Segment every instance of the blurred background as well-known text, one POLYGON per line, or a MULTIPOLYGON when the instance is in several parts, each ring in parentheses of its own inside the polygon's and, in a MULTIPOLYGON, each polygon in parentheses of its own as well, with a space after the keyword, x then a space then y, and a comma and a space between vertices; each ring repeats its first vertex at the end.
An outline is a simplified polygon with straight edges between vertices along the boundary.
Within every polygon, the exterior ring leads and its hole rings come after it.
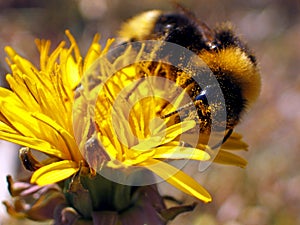
MULTIPOLYGON (((263 84, 260 98, 253 108, 243 119, 242 123, 237 127, 237 131, 243 134, 245 140, 249 145, 249 151, 241 153, 248 161, 247 169, 218 165, 213 165, 207 170, 201 173, 197 171, 197 165, 192 162, 189 166, 190 173, 213 194, 213 202, 209 204, 199 203, 194 212, 181 215, 169 224, 206 225, 295 225, 300 224, 300 68, 300 0, 250 0, 246 1, 232 0, 187 0, 182 3, 194 11, 198 18, 205 21, 211 26, 221 21, 231 21, 235 26, 237 31, 254 51, 257 57, 261 71, 263 84)), ((87 49, 95 33, 99 32, 102 36, 101 42, 104 43, 107 38, 115 36, 117 30, 122 22, 140 12, 151 9, 173 10, 171 1, 147 0, 134 1, 130 0, 23 0, 0 0, 0 80, 2 86, 6 86, 5 76, 9 69, 5 62, 4 46, 9 45, 37 65, 39 55, 34 43, 35 38, 50 39, 54 46, 65 38, 64 30, 69 28, 78 41, 83 54, 87 49)), ((6 189, 6 174, 12 174, 14 178, 18 178, 20 167, 15 146, 0 140, 0 200, 9 199, 8 193, 6 189)), ((166 193, 166 189, 180 199, 188 202, 195 201, 163 183, 161 187, 162 193, 166 193)), ((0 224, 25 224, 8 218, 5 209, 1 205, 0 210, 0 224)))

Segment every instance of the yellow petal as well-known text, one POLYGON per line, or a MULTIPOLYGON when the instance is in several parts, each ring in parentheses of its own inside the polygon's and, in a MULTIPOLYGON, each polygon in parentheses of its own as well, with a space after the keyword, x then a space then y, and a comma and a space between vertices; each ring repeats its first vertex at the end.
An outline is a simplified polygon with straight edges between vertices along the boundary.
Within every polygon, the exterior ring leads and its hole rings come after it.
POLYGON ((234 132, 227 140, 224 144, 223 143, 221 149, 236 150, 247 150, 249 145, 242 140, 242 136, 239 134, 234 132))
POLYGON ((4 48, 6 52, 11 59, 14 64, 11 65, 11 69, 14 74, 18 74, 20 75, 25 74, 30 77, 36 77, 36 74, 38 74, 38 70, 37 69, 31 62, 24 58, 23 58, 16 53, 11 47, 8 46, 4 48))
MULTIPOLYGON (((26 87, 23 79, 17 76, 8 75, 7 74, 6 79, 9 84, 12 91, 14 91, 15 94, 10 96, 10 102, 12 101, 11 99, 16 99, 19 95, 20 99, 17 100, 20 102, 22 101, 23 105, 21 106, 25 107, 25 105, 31 108, 38 109, 39 106, 38 105, 36 99, 37 95, 34 94, 34 89, 33 85, 30 85, 26 87)), ((3 96, 1 93, 1 97, 3 96)))
POLYGON ((24 136, 20 134, 17 133, 5 124, 4 125, 1 121, 0 124, 0 139, 8 141, 17 144, 31 148, 47 154, 52 155, 59 158, 64 159, 70 158, 71 157, 67 154, 66 154, 59 149, 57 149, 48 142, 37 138, 24 136))
MULTIPOLYGON (((41 99, 39 103, 40 109, 40 111, 51 118, 59 124, 64 127, 69 129, 70 128, 71 120, 71 116, 67 117, 66 118, 66 114, 70 115, 71 109, 71 105, 69 105, 67 101, 64 101, 61 97, 57 97, 58 93, 44 90, 44 87, 40 87, 39 90, 39 98, 41 99)), ((53 87, 53 89, 58 89, 55 87, 53 87)))
POLYGON ((77 43, 75 39, 69 30, 66 30, 65 33, 67 37, 68 37, 70 41, 72 46, 71 45, 71 49, 72 47, 74 48, 75 56, 76 60, 79 61, 81 57, 81 54, 77 43))
MULTIPOLYGON (((59 133, 59 134, 62 138, 64 142, 67 146, 67 148, 72 156, 72 159, 78 162, 82 159, 82 156, 79 150, 76 142, 74 138, 71 134, 58 124, 50 118, 43 114, 39 113, 33 113, 32 116, 37 119, 44 123, 59 133)), ((63 149, 60 150, 63 151, 63 149)))
POLYGON ((75 89, 78 85, 80 81, 81 76, 80 72, 81 68, 81 63, 77 63, 74 59, 70 52, 67 50, 63 50, 60 55, 60 59, 61 61, 60 65, 62 72, 65 76, 63 76, 61 77, 63 85, 68 87, 65 89, 69 91, 75 89))
POLYGON ((212 198, 208 192, 195 180, 180 170, 166 163, 156 160, 153 159, 143 163, 141 165, 147 168, 159 176, 172 185, 180 190, 205 202, 209 202, 213 199, 212 198))
POLYGON ((247 161, 241 157, 237 155, 227 151, 221 150, 220 150, 214 160, 214 162, 224 164, 226 164, 238 166, 243 168, 246 167, 247 163, 247 161))
POLYGON ((45 71, 46 70, 46 66, 48 58, 49 51, 51 46, 51 44, 50 40, 43 40, 37 39, 36 38, 35 43, 40 53, 40 67, 41 71, 45 71))
MULTIPOLYGON (((116 149, 114 145, 112 144, 110 139, 106 136, 101 136, 103 137, 99 137, 99 139, 102 139, 102 142, 101 142, 106 152, 109 156, 110 159, 118 159, 118 155, 119 153, 116 149)), ((99 136, 100 136, 99 132, 98 135, 99 136)))
POLYGON ((168 143, 169 142, 173 140, 179 135, 195 127, 196 126, 196 122, 193 120, 187 120, 189 121, 184 121, 180 123, 175 124, 169 127, 164 131, 159 132, 161 133, 155 134, 155 136, 163 136, 164 138, 161 143, 162 144, 168 143), (165 131, 165 135, 164 137, 164 133, 165 131))
POLYGON ((31 183, 35 183, 39 185, 46 185, 54 183, 56 183, 65 179, 66 179, 78 171, 78 165, 76 162, 69 160, 64 160, 62 161, 56 162, 42 167, 34 172, 31 178, 31 183))
POLYGON ((140 142, 136 145, 130 148, 131 150, 140 151, 146 151, 159 145, 160 145, 162 137, 156 136, 152 137, 151 137, 145 140, 140 140, 140 142))
POLYGON ((148 160, 148 159, 153 158, 153 156, 155 152, 155 150, 151 150, 153 151, 147 151, 140 154, 135 154, 137 155, 133 158, 125 159, 122 163, 122 164, 127 166, 132 165, 136 165, 148 160))
MULTIPOLYGON (((242 136, 234 132, 226 141, 223 145, 222 143, 221 149, 236 150, 247 150, 248 146, 242 139, 242 136)), ((208 141, 210 141, 210 143, 221 143, 224 137, 225 132, 214 132, 213 134, 209 135, 205 134, 201 134, 199 137, 198 141, 198 145, 201 144, 208 144, 208 141)), ((184 137, 186 142, 189 143, 194 143, 195 141, 195 134, 186 132, 184 137)))
MULTIPOLYGON (((25 146, 45 152, 50 149, 49 155, 55 155, 60 158, 70 158, 70 154, 66 149, 76 149, 76 145, 75 140, 73 140, 70 134, 57 124, 50 118, 40 113, 36 113, 32 114, 23 108, 20 108, 19 104, 13 105, 14 101, 10 102, 0 101, 1 111, 0 118, 3 122, 0 127, 1 135, 3 139, 25 146), (52 149, 60 149, 60 153, 52 149), (58 139, 58 134, 60 135, 61 139, 58 139), (42 140, 47 140, 48 144, 42 140), (8 131, 9 135, 4 133, 8 131), (4 125, 5 122, 8 125, 4 125), (9 125, 11 129, 7 127, 9 125)), ((80 153, 76 153, 74 158, 81 158, 80 153)))
POLYGON ((86 71, 88 71, 87 70, 100 55, 101 51, 101 45, 99 44, 100 36, 101 35, 97 34, 94 37, 94 38, 90 47, 91 48, 89 48, 84 60, 83 70, 86 71))
MULTIPOLYGON (((20 107, 23 107, 24 106, 20 99, 11 91, 5 88, 0 87, 0 104, 2 104, 2 102, 8 102, 13 105, 20 107)), ((1 114, 2 112, 2 106, 1 108, 1 114)), ((8 76, 10 76, 9 74, 8 76)))
POLYGON ((208 153, 202 150, 196 148, 192 148, 179 146, 171 146, 165 145, 163 146, 158 147, 154 150, 156 151, 154 156, 152 157, 154 158, 167 159, 185 159, 198 160, 205 161, 210 159, 210 157, 208 153))
POLYGON ((32 136, 30 137, 40 136, 38 137, 44 136, 41 131, 41 123, 32 117, 28 111, 23 108, 21 108, 8 102, 0 101, 1 107, 1 113, 9 122, 14 129, 25 136, 32 136))

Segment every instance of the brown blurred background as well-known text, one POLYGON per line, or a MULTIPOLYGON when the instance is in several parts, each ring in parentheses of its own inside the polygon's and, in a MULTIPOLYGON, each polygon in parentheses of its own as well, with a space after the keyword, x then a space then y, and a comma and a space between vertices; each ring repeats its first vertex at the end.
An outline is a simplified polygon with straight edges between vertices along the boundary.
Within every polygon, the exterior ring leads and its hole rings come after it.
MULTIPOLYGON (((190 163, 190 173, 204 185, 213 195, 213 202, 206 205, 201 203, 192 214, 186 214, 179 217, 170 224, 215 225, 295 225, 300 224, 300 77, 300 0, 250 0, 246 1, 232 0, 223 1, 211 0, 185 0, 184 5, 193 10, 198 17, 212 26, 216 23, 224 21, 231 21, 256 54, 261 70, 263 85, 260 98, 253 108, 244 118, 241 124, 237 129, 244 137, 250 146, 248 152, 242 154, 249 162, 248 167, 244 169, 228 166, 214 165, 204 172, 197 172, 197 164, 190 163)), ((49 1, 33 0, 0 0, 0 70, 2 85, 5 85, 4 78, 8 70, 5 60, 4 46, 8 45, 12 46, 21 54, 35 63, 38 63, 38 53, 34 43, 35 38, 51 39, 54 45, 65 38, 64 30, 69 28, 78 41, 84 54, 94 35, 98 31, 102 36, 101 43, 110 37, 114 37, 119 26, 126 19, 140 12, 151 9, 171 10, 172 6, 169 1, 149 0, 53 0, 49 1)), ((177 197, 189 202, 194 200, 169 187, 177 197)), ((1 174, 0 180, 5 181, 5 174, 1 174)), ((2 224, 14 224, 18 222, 10 221, 2 224)), ((166 185, 162 185, 163 193, 166 185)), ((13 167, 11 173, 15 173, 13 167)))

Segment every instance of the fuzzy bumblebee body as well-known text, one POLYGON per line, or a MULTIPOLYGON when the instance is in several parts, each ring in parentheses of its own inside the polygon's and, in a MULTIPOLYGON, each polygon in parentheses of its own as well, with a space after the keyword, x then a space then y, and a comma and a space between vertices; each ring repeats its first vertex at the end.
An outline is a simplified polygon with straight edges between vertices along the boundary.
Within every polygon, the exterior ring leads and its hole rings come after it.
MULTIPOLYGON (((119 35, 123 42, 128 42, 144 40, 160 40, 174 43, 184 47, 196 53, 207 65, 216 77, 224 96, 227 116, 226 128, 231 131, 238 123, 242 115, 253 103, 258 97, 260 90, 260 75, 257 66, 256 58, 241 39, 235 35, 230 24, 223 24, 211 29, 204 23, 196 19, 195 16, 181 7, 179 7, 179 12, 167 13, 157 10, 145 12, 131 19, 124 24, 120 30, 119 35)), ((204 92, 203 96, 205 99, 205 94, 210 94, 212 88, 201 88, 195 83, 191 96, 194 100, 204 92)), ((181 86, 185 88, 189 83, 193 82, 190 77, 181 86)), ((204 115, 198 113, 201 121, 210 121, 204 115)))

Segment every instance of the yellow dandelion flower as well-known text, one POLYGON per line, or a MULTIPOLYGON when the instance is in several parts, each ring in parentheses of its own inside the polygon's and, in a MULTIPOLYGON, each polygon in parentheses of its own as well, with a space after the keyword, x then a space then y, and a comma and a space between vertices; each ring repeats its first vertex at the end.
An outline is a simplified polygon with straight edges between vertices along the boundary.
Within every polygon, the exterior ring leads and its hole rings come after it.
MULTIPOLYGON (((83 71, 101 54, 98 42, 100 36, 96 35, 89 50, 84 60, 82 58, 75 40, 68 30, 65 34, 69 37, 71 44, 70 48, 65 47, 66 43, 62 41, 54 51, 50 54, 50 41, 40 40, 35 41, 40 52, 40 68, 35 67, 32 63, 19 55, 10 47, 5 48, 8 55, 7 61, 11 69, 12 73, 7 75, 6 77, 12 91, 0 87, 0 102, 1 106, 0 119, 0 138, 47 154, 52 159, 41 162, 41 167, 35 172, 46 171, 49 167, 52 173, 49 183, 54 183, 64 179, 75 173, 79 167, 79 162, 84 161, 73 135, 72 122, 72 117, 71 117, 74 95, 73 91, 80 81, 83 71)), ((32 178, 32 182, 37 182, 37 176, 34 174, 32 178)))
MULTIPOLYGON (((204 151, 208 149, 207 142, 196 136, 192 131, 199 130, 194 119, 188 119, 178 122, 174 122, 172 117, 163 119, 159 116, 164 110, 169 112, 182 105, 184 93, 180 94, 174 101, 167 101, 159 96, 165 96, 167 84, 161 85, 158 74, 164 68, 162 64, 158 63, 154 72, 149 70, 142 62, 117 70, 121 60, 126 61, 131 55, 125 51, 110 64, 103 57, 100 65, 102 74, 108 71, 109 77, 100 74, 100 82, 98 82, 99 77, 88 77, 94 79, 97 83, 93 87, 93 80, 84 81, 83 74, 95 72, 94 66, 97 59, 107 53, 112 41, 108 41, 104 49, 98 44, 99 35, 95 36, 85 58, 82 57, 75 40, 69 31, 65 31, 71 43, 71 47, 66 47, 64 42, 60 43, 54 51, 50 53, 50 41, 37 41, 37 45, 40 52, 40 68, 36 67, 9 47, 5 49, 8 55, 7 61, 13 73, 7 75, 7 80, 12 90, 0 88, 0 139, 4 139, 46 154, 48 158, 44 160, 37 160, 28 149, 21 152, 24 164, 29 163, 28 167, 34 170, 30 182, 42 185, 56 183, 66 179, 75 174, 78 170, 88 171, 92 174, 110 168, 117 170, 125 170, 134 167, 143 168, 151 171, 174 186, 182 191, 206 202, 211 201, 211 196, 199 183, 178 168, 169 163, 169 160, 187 159, 203 161, 210 160, 210 155, 204 151), (183 136, 187 142, 181 142, 183 136), (134 96, 147 96, 142 98, 138 98, 134 96)), ((217 156, 214 160, 221 163, 245 166, 246 161, 226 150, 243 149, 247 147, 241 140, 240 136, 235 134, 223 144, 217 156)))
MULTIPOLYGON (((195 160, 207 160, 211 157, 204 151, 207 146, 199 144, 198 148, 188 147, 180 143, 180 136, 190 130, 195 129, 196 125, 195 120, 188 120, 177 123, 172 122, 171 118, 161 119, 159 115, 167 107, 178 108, 183 97, 179 96, 172 106, 162 97, 166 91, 165 87, 171 84, 158 76, 159 69, 152 71, 147 70, 149 63, 137 63, 120 70, 115 69, 127 61, 127 57, 132 57, 134 49, 127 49, 124 54, 110 63, 104 59, 100 58, 98 67, 94 68, 89 72, 93 75, 87 79, 88 82, 99 79, 99 86, 94 83, 91 91, 89 84, 81 91, 81 96, 77 98, 74 115, 75 121, 85 118, 86 122, 83 127, 76 127, 81 133, 77 134, 80 138, 80 148, 88 163, 93 169, 105 176, 105 167, 125 171, 132 168, 146 168, 184 192, 194 196, 206 202, 211 200, 209 193, 192 178, 177 168, 164 161, 166 160, 188 159, 195 160), (95 127, 92 131, 89 116, 89 110, 95 108, 95 127), (87 104, 94 99, 97 99, 96 103, 87 104), (142 69, 143 76, 139 77, 142 69), (82 106, 86 104, 86 111, 82 106), (100 71, 96 72, 99 66, 100 71), (98 77, 93 77, 94 73, 98 77)), ((145 180, 125 184, 145 184, 145 180)), ((109 179, 122 183, 122 180, 116 180, 111 173, 109 179)), ((143 48, 136 52, 137 58, 142 54, 143 48)), ((157 67, 163 69, 163 65, 158 63, 157 67)), ((139 61, 136 57, 133 61, 139 61)), ((187 94, 182 91, 182 95, 187 94)))

